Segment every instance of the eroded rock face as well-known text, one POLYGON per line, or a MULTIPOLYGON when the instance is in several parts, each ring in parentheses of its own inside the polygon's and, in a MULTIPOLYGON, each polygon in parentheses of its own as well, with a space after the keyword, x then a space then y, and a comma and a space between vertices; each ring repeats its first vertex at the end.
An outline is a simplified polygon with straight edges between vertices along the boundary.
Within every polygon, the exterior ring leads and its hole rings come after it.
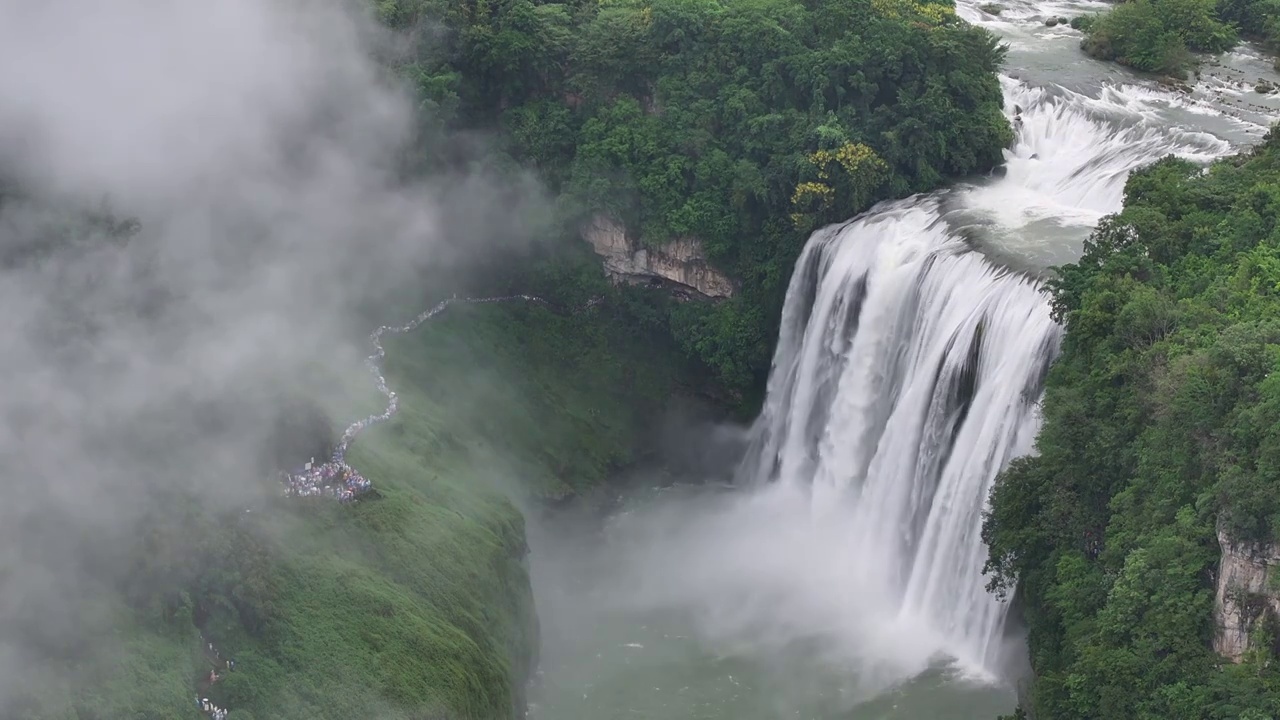
POLYGON ((732 296, 735 290, 733 281, 707 264, 700 240, 693 238, 677 238, 657 248, 642 247, 627 234, 626 228, 613 219, 601 214, 596 216, 582 228, 582 236, 603 259, 604 270, 616 283, 672 285, 677 296, 691 298, 690 291, 704 298, 724 298, 732 296))
POLYGON ((1268 612, 1280 618, 1280 592, 1270 584, 1270 573, 1280 572, 1280 546, 1235 542, 1220 529, 1218 537, 1222 553, 1219 568, 1215 601, 1215 623, 1214 650, 1234 662, 1240 662, 1249 646, 1249 634, 1268 612))

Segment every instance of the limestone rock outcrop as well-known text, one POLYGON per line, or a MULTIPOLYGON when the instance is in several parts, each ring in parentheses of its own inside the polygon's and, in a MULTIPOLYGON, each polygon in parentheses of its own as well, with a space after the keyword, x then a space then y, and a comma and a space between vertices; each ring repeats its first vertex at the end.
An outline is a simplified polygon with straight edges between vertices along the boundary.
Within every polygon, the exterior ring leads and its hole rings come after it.
POLYGON ((1249 646, 1251 632, 1268 613, 1280 619, 1280 590, 1272 581, 1272 575, 1280 572, 1280 545, 1236 542, 1220 529, 1218 538, 1222 553, 1218 571, 1214 613, 1215 631, 1213 646, 1216 652, 1234 662, 1240 662, 1249 646))
POLYGON ((676 238, 658 247, 646 247, 630 236, 623 225, 606 215, 598 214, 582 227, 582 236, 602 258, 605 272, 616 283, 661 285, 668 287, 678 297, 685 299, 727 298, 734 294, 735 287, 732 279, 708 265, 700 240, 688 237, 676 238))

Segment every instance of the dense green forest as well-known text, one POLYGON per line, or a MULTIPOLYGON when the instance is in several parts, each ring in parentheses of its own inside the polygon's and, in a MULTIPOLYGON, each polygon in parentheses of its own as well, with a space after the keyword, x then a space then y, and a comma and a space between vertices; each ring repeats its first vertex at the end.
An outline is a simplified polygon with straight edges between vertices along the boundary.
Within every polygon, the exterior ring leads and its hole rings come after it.
POLYGON ((1254 40, 1271 50, 1280 49, 1280 3, 1276 0, 1131 0, 1119 4, 1105 13, 1078 18, 1071 23, 1085 32, 1082 48, 1092 56, 1106 60, 1114 60, 1139 70, 1181 77, 1196 66, 1195 53, 1219 53, 1232 49, 1241 38, 1254 40))
POLYGON ((1030 704, 1036 718, 1188 720, 1272 718, 1280 703, 1276 618, 1259 622, 1243 662, 1235 666, 1212 652, 1214 575, 1219 557, 1218 529, 1240 541, 1275 541, 1280 532, 1280 407, 1280 354, 1280 133, 1273 130, 1260 147, 1206 169, 1171 157, 1133 174, 1126 187, 1124 211, 1101 222, 1079 263, 1065 267, 1053 286, 1053 307, 1068 329, 1062 355, 1049 374, 1038 456, 1018 460, 1001 476, 984 530, 995 588, 1010 590, 1017 584, 1029 630, 1036 677, 1030 704))
POLYGON ((384 21, 407 30, 443 22, 450 32, 428 34, 402 70, 417 84, 433 132, 479 128, 500 139, 494 162, 535 167, 555 193, 567 235, 591 213, 608 212, 648 244, 688 235, 701 239, 712 262, 741 283, 734 300, 717 304, 657 304, 650 315, 691 355, 715 370, 724 385, 745 396, 764 387, 786 280, 808 234, 817 225, 850 217, 879 200, 938 187, 946 178, 982 171, 996 165, 1011 137, 995 72, 1003 55, 993 36, 956 18, 951 3, 908 0, 612 0, 595 2, 384 0, 377 6, 384 21))

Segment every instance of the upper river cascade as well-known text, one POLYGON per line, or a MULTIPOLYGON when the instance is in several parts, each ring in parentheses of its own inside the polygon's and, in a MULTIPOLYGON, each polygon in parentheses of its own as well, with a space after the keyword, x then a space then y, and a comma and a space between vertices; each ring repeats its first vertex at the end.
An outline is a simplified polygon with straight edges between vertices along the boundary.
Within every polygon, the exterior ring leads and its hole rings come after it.
MULTIPOLYGON (((1280 109, 1280 101, 1253 91, 1257 79, 1276 80, 1270 61, 1246 45, 1215 60, 1189 88, 1173 88, 1083 55, 1077 30, 1044 20, 1106 9, 1102 2, 1007 2, 996 16, 964 0, 957 14, 994 32, 1010 47, 1001 84, 1016 138, 998 172, 936 192, 882 204, 843 224, 821 229, 810 238, 791 277, 763 411, 748 432, 746 453, 729 490, 660 490, 633 500, 607 524, 604 542, 535 573, 535 589, 551 637, 559 624, 578 638, 546 647, 532 715, 551 718, 656 717, 741 718, 988 718, 1011 709, 1023 642, 1008 615, 1011 602, 987 592, 981 526, 991 487, 1010 460, 1034 451, 1044 379, 1063 339, 1042 284, 1051 267, 1075 260, 1100 218, 1121 208, 1124 184, 1131 170, 1170 154, 1205 163, 1257 142, 1280 109)), ((544 530, 534 544, 571 544, 544 530)))

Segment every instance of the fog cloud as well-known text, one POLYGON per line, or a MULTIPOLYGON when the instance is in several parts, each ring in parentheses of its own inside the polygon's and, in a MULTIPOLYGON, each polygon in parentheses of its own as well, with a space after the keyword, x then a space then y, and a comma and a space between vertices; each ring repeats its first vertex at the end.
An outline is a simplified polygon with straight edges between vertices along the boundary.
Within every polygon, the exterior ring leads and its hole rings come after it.
POLYGON ((410 286, 425 269, 507 250, 523 241, 520 230, 541 201, 533 183, 450 174, 405 181, 400 167, 417 125, 412 95, 371 58, 378 30, 338 2, 223 0, 201 3, 166 0, 0 0, 0 379, 0 473, 7 490, 0 512, 6 543, 0 551, 0 705, 25 679, 19 671, 32 634, 57 635, 70 619, 83 623, 85 547, 100 533, 126 531, 150 508, 149 493, 168 484, 195 488, 214 507, 233 506, 268 490, 254 464, 284 380, 316 357, 356 356, 361 329, 351 309, 389 290, 410 286))

